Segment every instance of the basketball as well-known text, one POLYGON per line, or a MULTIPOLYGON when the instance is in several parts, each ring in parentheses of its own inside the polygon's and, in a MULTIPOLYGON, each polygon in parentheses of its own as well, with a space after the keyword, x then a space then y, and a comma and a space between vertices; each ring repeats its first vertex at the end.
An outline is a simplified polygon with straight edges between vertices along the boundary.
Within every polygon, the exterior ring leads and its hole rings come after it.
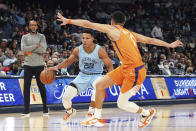
POLYGON ((56 72, 52 71, 46 69, 42 71, 40 75, 40 79, 43 84, 50 84, 54 82, 56 77, 55 73, 56 72))

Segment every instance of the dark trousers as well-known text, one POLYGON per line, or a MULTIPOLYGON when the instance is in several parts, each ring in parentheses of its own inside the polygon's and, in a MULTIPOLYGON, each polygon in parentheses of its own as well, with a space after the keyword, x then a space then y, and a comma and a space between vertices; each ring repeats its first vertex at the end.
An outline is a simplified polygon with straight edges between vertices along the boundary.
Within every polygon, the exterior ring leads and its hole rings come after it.
POLYGON ((27 113, 31 110, 29 110, 30 104, 30 89, 31 85, 32 77, 35 76, 36 80, 41 96, 43 104, 43 111, 46 111, 47 109, 47 102, 46 91, 45 86, 40 80, 40 73, 44 70, 44 66, 29 66, 25 65, 24 68, 24 88, 23 92, 24 98, 24 112, 28 112, 27 113))

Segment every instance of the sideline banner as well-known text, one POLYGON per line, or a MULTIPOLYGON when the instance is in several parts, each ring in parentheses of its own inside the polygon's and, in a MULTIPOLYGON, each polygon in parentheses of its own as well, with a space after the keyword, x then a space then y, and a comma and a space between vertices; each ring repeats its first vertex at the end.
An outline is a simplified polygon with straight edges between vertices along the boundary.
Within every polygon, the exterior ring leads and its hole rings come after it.
POLYGON ((18 79, 0 79, 0 106, 16 105, 23 105, 24 103, 22 94, 18 79))
MULTIPOLYGON (((49 104, 54 103, 62 103, 62 100, 63 94, 66 90, 66 89, 69 84, 74 78, 70 78, 66 79, 58 78, 54 83, 50 85, 46 85, 46 89, 47 93, 48 101, 49 104)), ((156 96, 153 89, 151 82, 149 78, 147 78, 144 82, 139 92, 129 100, 143 100, 152 99, 156 99, 156 96)), ((105 101, 117 101, 117 99, 120 93, 120 86, 115 85, 111 88, 106 89, 105 97, 105 101)), ((72 100, 73 103, 88 102, 90 102, 93 89, 89 88, 83 92, 76 97, 72 100)))
MULTIPOLYGON (((191 98, 196 97, 196 77, 159 77, 153 78, 147 77, 138 93, 129 100, 147 100, 166 99, 187 98, 191 98)), ((13 78, 14 79, 1 78, 0 81, 0 106, 19 105, 24 105, 22 92, 23 88, 23 79, 13 78)), ((74 78, 74 77, 71 78, 67 77, 65 78, 57 78, 54 83, 50 84, 51 85, 46 85, 46 91, 48 104, 62 103, 62 100, 63 94, 66 90, 66 89, 69 84, 74 78)), ((32 104, 41 104, 42 102, 39 90, 37 86, 35 78, 34 80, 33 78, 30 91, 31 103, 32 104)), ((117 99, 120 93, 120 86, 114 85, 113 87, 106 89, 105 97, 105 101, 117 101, 117 99)), ((92 95, 93 90, 90 88, 80 94, 72 100, 74 104, 75 103, 90 102, 91 98, 91 93, 92 95)))
MULTIPOLYGON (((36 79, 32 79, 31 83, 30 92, 30 104, 42 104, 42 102, 40 92, 36 82, 36 79)), ((20 84, 20 87, 23 95, 23 91, 24 85, 23 87, 24 81, 24 79, 18 79, 20 84)))
POLYGON ((179 98, 189 98, 196 97, 196 78, 190 77, 191 78, 182 77, 184 78, 179 78, 175 77, 177 78, 165 78, 165 81, 167 85, 170 95, 170 96, 172 99, 179 98))

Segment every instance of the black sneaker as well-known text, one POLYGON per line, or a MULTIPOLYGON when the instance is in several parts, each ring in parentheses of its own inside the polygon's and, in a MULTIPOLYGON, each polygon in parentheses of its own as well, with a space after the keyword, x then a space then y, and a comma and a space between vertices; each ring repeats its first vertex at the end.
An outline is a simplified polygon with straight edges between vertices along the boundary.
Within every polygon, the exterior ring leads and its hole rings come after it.
POLYGON ((25 117, 30 117, 30 112, 23 112, 21 115, 25 117))
POLYGON ((49 114, 49 108, 45 109, 47 110, 43 110, 43 116, 48 116, 49 114))

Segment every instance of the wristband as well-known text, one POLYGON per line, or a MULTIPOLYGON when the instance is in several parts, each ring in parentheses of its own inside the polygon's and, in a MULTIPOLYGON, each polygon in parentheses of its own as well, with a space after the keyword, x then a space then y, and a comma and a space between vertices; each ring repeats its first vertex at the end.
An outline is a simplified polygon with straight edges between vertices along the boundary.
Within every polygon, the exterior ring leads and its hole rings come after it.
POLYGON ((71 19, 68 19, 68 24, 71 24, 71 19))

